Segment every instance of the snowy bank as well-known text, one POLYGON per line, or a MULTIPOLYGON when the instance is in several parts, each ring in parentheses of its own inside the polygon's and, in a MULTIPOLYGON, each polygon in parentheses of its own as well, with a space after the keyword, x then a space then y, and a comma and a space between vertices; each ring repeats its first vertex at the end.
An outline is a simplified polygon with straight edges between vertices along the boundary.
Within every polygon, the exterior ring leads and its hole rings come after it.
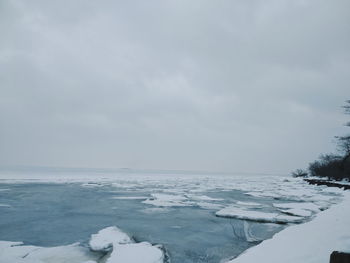
POLYGON ((249 249, 237 258, 228 263, 249 263, 253 262, 270 263, 329 263, 330 254, 335 250, 350 252, 350 228, 349 224, 350 216, 350 191, 344 191, 344 200, 340 203, 318 214, 315 219, 304 224, 291 226, 278 233, 271 239, 263 241, 262 243, 249 249))

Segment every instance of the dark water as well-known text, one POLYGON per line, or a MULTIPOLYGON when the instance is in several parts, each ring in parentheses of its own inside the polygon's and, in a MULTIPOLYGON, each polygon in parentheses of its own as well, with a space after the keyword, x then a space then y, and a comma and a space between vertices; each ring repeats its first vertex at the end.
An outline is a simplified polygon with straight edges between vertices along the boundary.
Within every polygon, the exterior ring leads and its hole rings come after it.
MULTIPOLYGON (((92 188, 83 187, 79 184, 44 184, 32 183, 30 184, 0 184, 0 189, 8 188, 8 191, 0 191, 0 204, 6 204, 12 207, 0 206, 0 240, 15 241, 22 241, 26 244, 42 246, 55 246, 81 242, 86 245, 91 235, 108 226, 116 225, 139 241, 163 244, 169 253, 173 263, 201 262, 220 262, 221 260, 237 256, 246 249, 258 243, 256 242, 248 242, 243 231, 243 220, 220 218, 215 216, 215 210, 208 210, 194 206, 149 210, 155 206, 143 204, 140 200, 123 200, 113 199, 114 196, 148 196, 149 192, 120 190, 107 186, 92 188)), ((267 239, 284 227, 277 225, 246 222, 253 235, 261 239, 267 239)), ((245 201, 255 201, 253 197, 248 197, 239 191, 218 192, 213 191, 205 194, 212 197, 222 197, 228 204, 238 200, 245 201)), ((258 202, 270 203, 274 200, 265 199, 258 202)))

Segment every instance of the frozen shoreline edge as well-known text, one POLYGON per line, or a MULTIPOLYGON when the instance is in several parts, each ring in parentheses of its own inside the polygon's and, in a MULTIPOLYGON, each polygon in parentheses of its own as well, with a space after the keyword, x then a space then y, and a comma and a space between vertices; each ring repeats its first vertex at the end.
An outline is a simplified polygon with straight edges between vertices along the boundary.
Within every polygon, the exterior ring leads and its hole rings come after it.
POLYGON ((274 235, 271 239, 265 240, 259 244, 245 251, 237 257, 231 260, 226 263, 244 263, 257 262, 268 263, 276 263, 280 262, 291 263, 328 263, 331 253, 336 250, 346 252, 350 252, 350 229, 348 225, 348 221, 350 217, 350 191, 344 190, 343 199, 340 203, 332 205, 330 208, 317 214, 314 219, 302 224, 291 226, 274 235))

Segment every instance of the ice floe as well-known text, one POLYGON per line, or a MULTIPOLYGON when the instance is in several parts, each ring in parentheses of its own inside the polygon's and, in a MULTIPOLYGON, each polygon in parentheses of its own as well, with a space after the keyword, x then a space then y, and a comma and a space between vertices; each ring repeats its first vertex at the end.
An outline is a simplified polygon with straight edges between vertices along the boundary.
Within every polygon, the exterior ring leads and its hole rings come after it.
POLYGON ((145 200, 149 198, 150 197, 144 196, 114 196, 116 197, 112 197, 112 199, 123 200, 145 200))
POLYGON ((318 206, 316 204, 307 202, 301 202, 299 203, 273 203, 273 206, 277 208, 286 209, 299 209, 308 210, 314 212, 319 212, 320 210, 318 206))
POLYGON ((196 205, 200 207, 200 208, 212 210, 213 209, 222 209, 223 207, 223 205, 214 203, 204 202, 197 202, 196 205))
POLYGON ((228 207, 223 209, 216 212, 216 216, 223 217, 242 219, 260 222, 279 223, 299 223, 303 221, 303 218, 294 216, 283 215, 276 213, 263 212, 243 209, 235 207, 228 207))
POLYGON ((271 192, 248 192, 244 194, 255 197, 264 197, 279 198, 281 197, 281 195, 271 192))
POLYGON ((16 242, 0 241, 0 262, 7 263, 63 263, 61 262, 78 263, 86 262, 90 261, 95 262, 101 257, 101 254, 92 252, 87 248, 83 247, 78 244, 79 243, 65 246, 49 247, 41 247, 35 246, 25 245, 21 242, 16 242))
POLYGON ((306 210, 298 208, 294 208, 290 209, 280 209, 278 210, 286 214, 296 216, 304 217, 308 217, 312 215, 312 212, 310 210, 306 210))
POLYGON ((147 242, 140 242, 142 243, 137 243, 121 245, 115 245, 112 252, 110 256, 105 263, 164 263, 164 254, 161 247, 157 246, 153 246, 147 242))
POLYGON ((225 199, 219 198, 214 198, 204 195, 200 195, 186 194, 186 197, 192 200, 199 201, 222 201, 225 199))
POLYGON ((241 201, 237 201, 236 204, 240 206, 256 207, 259 207, 264 206, 262 204, 254 202, 247 202, 241 201))
POLYGON ((142 201, 142 203, 156 206, 165 207, 173 207, 190 206, 194 205, 194 203, 189 201, 185 196, 180 195, 176 195, 164 194, 156 193, 151 195, 153 196, 144 201, 142 201))

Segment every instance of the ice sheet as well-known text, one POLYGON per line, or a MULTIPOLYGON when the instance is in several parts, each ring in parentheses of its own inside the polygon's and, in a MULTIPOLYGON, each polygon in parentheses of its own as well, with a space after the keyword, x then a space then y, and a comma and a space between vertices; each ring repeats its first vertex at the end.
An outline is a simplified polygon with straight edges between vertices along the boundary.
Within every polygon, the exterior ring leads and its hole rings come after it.
POLYGON ((299 217, 294 216, 282 215, 275 213, 262 212, 258 211, 247 210, 235 207, 228 207, 216 212, 216 215, 220 217, 236 218, 260 222, 279 223, 298 223, 303 221, 303 219, 299 217))

